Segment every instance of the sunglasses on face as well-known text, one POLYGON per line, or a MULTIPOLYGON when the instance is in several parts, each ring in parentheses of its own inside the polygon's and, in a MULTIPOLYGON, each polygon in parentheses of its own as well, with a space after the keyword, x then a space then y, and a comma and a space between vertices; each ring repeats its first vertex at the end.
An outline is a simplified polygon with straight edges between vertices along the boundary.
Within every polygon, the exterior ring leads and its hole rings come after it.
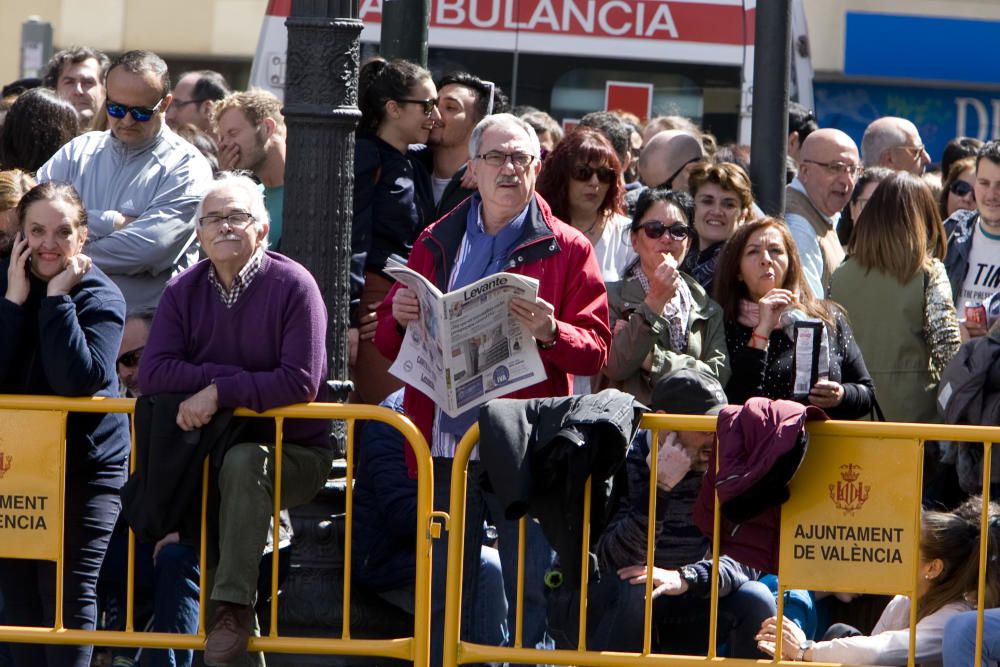
POLYGON ((959 197, 963 197, 968 195, 974 193, 974 187, 967 182, 960 180, 955 180, 949 187, 949 191, 953 194, 959 197))
POLYGON ((129 368, 135 367, 139 362, 142 353, 145 347, 139 347, 124 353, 118 357, 117 362, 118 365, 129 368))
POLYGON ((647 238, 655 240, 660 238, 667 233, 672 240, 682 241, 688 238, 691 233, 691 229, 688 225, 681 223, 675 223, 668 226, 660 221, 655 220, 645 222, 638 226, 644 233, 647 238))
POLYGON ((438 103, 438 99, 434 98, 422 99, 415 99, 402 98, 395 100, 398 103, 421 105, 423 114, 428 117, 432 115, 434 109, 438 103))
POLYGON ((574 180, 586 182, 590 180, 594 174, 597 174, 598 180, 603 183, 610 183, 614 177, 614 170, 608 167, 593 167, 587 164, 575 164, 570 175, 574 180))
POLYGON ((122 119, 130 112, 135 121, 140 122, 147 122, 159 110, 164 98, 162 98, 151 108, 135 106, 128 106, 113 102, 109 98, 106 102, 106 108, 108 115, 116 119, 122 119))

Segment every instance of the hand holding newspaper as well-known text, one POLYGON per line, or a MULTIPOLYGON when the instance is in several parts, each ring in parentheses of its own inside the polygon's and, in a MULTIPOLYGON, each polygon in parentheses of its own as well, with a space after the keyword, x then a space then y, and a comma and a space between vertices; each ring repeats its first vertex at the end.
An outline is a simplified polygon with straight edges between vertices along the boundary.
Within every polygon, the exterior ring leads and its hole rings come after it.
POLYGON ((545 379, 545 370, 533 338, 521 322, 510 313, 510 301, 514 296, 533 301, 537 299, 538 283, 537 279, 504 272, 493 274, 471 284, 444 294, 423 276, 397 261, 390 259, 384 272, 414 291, 420 304, 420 318, 408 325, 399 354, 389 372, 426 394, 449 416, 454 417, 489 400, 537 383, 545 379))

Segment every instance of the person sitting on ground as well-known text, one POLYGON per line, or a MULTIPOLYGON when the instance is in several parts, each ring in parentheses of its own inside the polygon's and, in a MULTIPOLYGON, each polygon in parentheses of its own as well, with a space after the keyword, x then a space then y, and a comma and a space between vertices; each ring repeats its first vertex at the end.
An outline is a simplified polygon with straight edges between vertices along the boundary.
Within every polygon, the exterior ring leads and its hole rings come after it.
MULTIPOLYGON (((706 655, 708 639, 712 561, 706 557, 711 545, 694 524, 692 512, 716 439, 713 431, 658 431, 654 566, 652 572, 652 651, 706 655)), ((590 650, 642 651, 643 615, 649 608, 644 601, 647 572, 646 557, 651 458, 653 453, 649 431, 639 432, 626 455, 627 492, 598 541, 596 551, 602 576, 592 587, 589 603, 590 650)), ((768 587, 756 580, 760 574, 724 555, 719 561, 719 642, 727 644, 729 657, 760 658, 755 635, 762 621, 775 613, 774 599, 768 587)), ((719 379, 701 369, 681 369, 663 376, 654 387, 650 406, 656 413, 717 415, 727 403, 719 379)))
POLYGON ((680 368, 699 368, 726 382, 729 378, 729 367, 721 309, 695 280, 681 271, 680 267, 690 246, 692 233, 690 222, 693 213, 691 199, 686 194, 655 187, 643 192, 638 201, 631 226, 630 239, 638 257, 624 270, 622 279, 607 285, 613 332, 612 346, 603 373, 613 386, 634 395, 640 402, 648 403, 653 388, 662 375, 680 368))
MULTIPOLYGON (((978 581, 982 498, 974 497, 952 512, 923 512, 921 523, 919 576, 916 596, 917 616, 914 660, 917 665, 939 664, 942 653, 942 641, 946 624, 959 613, 974 608, 978 581)), ((790 622, 783 623, 781 642, 777 641, 777 619, 773 617, 764 621, 757 636, 759 648, 770 656, 780 652, 780 659, 787 660, 842 663, 860 665, 907 665, 910 642, 910 598, 899 594, 887 606, 869 637, 854 629, 839 626, 837 636, 818 642, 807 641, 798 626, 790 622)), ((1000 603, 1000 565, 997 558, 1000 545, 1000 506, 990 502, 986 574, 985 607, 993 607, 1000 603)))

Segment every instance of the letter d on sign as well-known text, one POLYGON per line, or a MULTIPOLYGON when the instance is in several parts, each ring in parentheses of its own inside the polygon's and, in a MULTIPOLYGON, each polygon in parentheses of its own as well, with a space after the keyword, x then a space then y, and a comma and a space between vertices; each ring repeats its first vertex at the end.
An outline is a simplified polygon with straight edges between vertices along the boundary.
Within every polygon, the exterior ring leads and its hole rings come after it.
POLYGON ((956 109, 956 136, 973 136, 982 141, 986 141, 989 128, 989 114, 986 106, 981 100, 970 97, 960 97, 955 99, 956 109), (974 134, 969 132, 966 121, 969 106, 975 111, 977 119, 976 130, 974 134))

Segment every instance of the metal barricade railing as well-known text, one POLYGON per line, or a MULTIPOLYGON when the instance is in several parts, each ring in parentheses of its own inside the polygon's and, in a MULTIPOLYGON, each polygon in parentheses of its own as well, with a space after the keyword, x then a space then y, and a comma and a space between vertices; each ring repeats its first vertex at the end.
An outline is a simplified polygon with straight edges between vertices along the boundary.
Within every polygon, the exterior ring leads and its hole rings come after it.
MULTIPOLYGON (((517 578, 517 616, 511 646, 497 647, 461 640, 462 573, 464 552, 463 531, 468 484, 467 469, 472 452, 479 440, 479 428, 477 423, 465 434, 457 448, 453 465, 450 504, 450 521, 443 666, 483 662, 511 662, 604 667, 688 665, 708 660, 735 665, 761 664, 752 660, 717 657, 718 583, 721 517, 718 493, 715 498, 712 550, 712 571, 708 650, 705 656, 653 654, 651 644, 652 614, 650 600, 653 589, 652 571, 655 547, 655 529, 652 520, 647 529, 645 598, 646 602, 643 623, 643 649, 638 653, 587 651, 587 627, 588 567, 582 567, 580 575, 579 637, 576 649, 539 650, 522 646, 524 580, 525 518, 520 519, 517 578)), ((840 443, 875 440, 882 444, 892 441, 896 450, 907 447, 916 460, 922 461, 925 440, 933 440, 983 445, 983 509, 980 528, 982 534, 987 535, 991 443, 1000 441, 1000 428, 876 422, 809 422, 806 429, 813 443, 832 438, 840 443)), ((715 417, 648 414, 642 418, 641 426, 652 431, 651 442, 656 443, 660 430, 715 431, 715 417)), ((981 656, 986 568, 987 540, 980 540, 976 653, 981 656)), ((918 546, 921 502, 922 470, 918 467, 914 476, 905 482, 911 483, 907 501, 911 503, 914 555, 918 546)), ((909 666, 914 664, 916 605, 911 604, 909 666)), ((581 540, 582 563, 587 564, 590 539, 589 526, 585 520, 581 540)), ((909 573, 913 588, 905 591, 881 591, 885 593, 915 593, 919 558, 913 557, 909 573)), ((778 606, 778 637, 784 620, 783 591, 789 586, 779 583, 778 606)), ((590 516, 591 484, 589 479, 585 487, 583 517, 590 516)), ((656 489, 657 457, 651 456, 649 488, 656 489)), ((649 493, 648 517, 656 517, 656 493, 649 493)), ((779 652, 773 664, 793 664, 781 660, 779 652)), ((865 592, 847 587, 842 592, 865 592)))
MULTIPOLYGON (((235 410, 236 417, 273 418, 276 423, 273 526, 277 543, 281 485, 282 423, 284 419, 328 419, 346 422, 347 455, 346 516, 341 636, 337 638, 288 636, 279 635, 278 592, 279 549, 274 548, 271 569, 270 629, 267 636, 250 638, 249 650, 305 654, 331 654, 351 656, 380 656, 412 661, 416 664, 427 664, 429 652, 431 540, 440 534, 440 524, 433 523, 433 518, 448 519, 442 512, 432 512, 433 475, 429 449, 420 432, 407 417, 388 409, 368 405, 311 403, 289 406, 260 413, 244 409, 235 410), (355 424, 359 420, 383 422, 397 429, 414 451, 417 470, 417 494, 416 559, 414 593, 414 620, 412 636, 388 639, 351 639, 351 550, 355 424)), ((57 516, 58 546, 50 560, 56 561, 56 620, 53 627, 0 626, 0 642, 22 642, 46 644, 88 644, 111 647, 202 649, 205 636, 206 511, 207 507, 208 460, 203 465, 201 516, 199 625, 197 635, 185 635, 134 631, 134 587, 135 549, 134 536, 129 530, 129 545, 125 629, 120 631, 66 629, 62 623, 63 591, 63 515, 57 516)), ((85 398, 65 398, 42 396, 0 395, 0 410, 31 414, 41 412, 60 415, 63 430, 55 442, 32 442, 33 447, 58 451, 58 459, 65 461, 65 423, 68 413, 133 413, 133 399, 85 398)), ((0 497, 5 493, 2 477, 12 465, 4 465, 4 440, 0 437, 0 497)), ((25 557, 15 552, 10 554, 0 542, 0 557, 25 557)), ((63 502, 62 479, 59 483, 59 508, 63 502)), ((132 432, 132 449, 134 453, 136 439, 132 432)))

